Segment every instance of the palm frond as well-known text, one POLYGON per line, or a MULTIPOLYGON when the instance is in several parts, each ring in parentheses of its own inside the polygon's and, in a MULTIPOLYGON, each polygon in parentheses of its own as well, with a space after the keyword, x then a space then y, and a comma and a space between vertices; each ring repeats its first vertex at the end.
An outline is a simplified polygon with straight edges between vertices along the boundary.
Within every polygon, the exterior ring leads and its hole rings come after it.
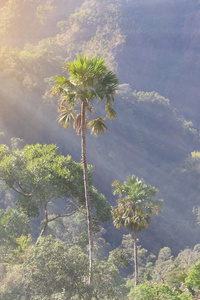
POLYGON ((67 86, 72 88, 74 87, 73 85, 68 78, 65 77, 58 74, 55 76, 55 80, 54 83, 55 81, 55 86, 67 86))
POLYGON ((58 111, 60 114, 57 120, 58 120, 58 121, 61 126, 62 124, 64 128, 68 129, 69 125, 72 124, 75 118, 74 114, 74 110, 65 106, 61 105, 63 106, 60 105, 58 111))
POLYGON ((95 137, 96 136, 100 134, 105 132, 107 130, 107 126, 104 123, 104 118, 99 118, 95 119, 91 121, 88 123, 88 127, 90 128, 92 135, 93 133, 95 137))
POLYGON ((117 117, 117 115, 113 107, 114 106, 112 106, 109 104, 107 104, 105 108, 107 112, 106 117, 110 119, 113 119, 117 117))

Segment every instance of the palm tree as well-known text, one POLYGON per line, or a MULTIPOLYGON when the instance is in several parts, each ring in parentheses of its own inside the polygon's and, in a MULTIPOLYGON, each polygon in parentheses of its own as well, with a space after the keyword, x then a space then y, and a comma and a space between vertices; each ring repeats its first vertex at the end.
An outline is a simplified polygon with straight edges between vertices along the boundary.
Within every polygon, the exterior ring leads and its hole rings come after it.
POLYGON ((138 271, 137 248, 137 234, 145 228, 149 227, 153 214, 158 214, 158 211, 161 210, 162 204, 162 200, 154 200, 153 197, 155 197, 158 191, 158 190, 151 186, 144 183, 144 180, 133 175, 127 178, 127 181, 121 184, 117 179, 112 185, 115 189, 114 188, 113 194, 119 196, 117 208, 112 208, 112 213, 114 221, 114 225, 119 229, 124 226, 134 232, 134 253, 135 275, 135 286, 137 286, 138 280, 138 271))
POLYGON ((88 181, 88 175, 86 155, 86 134, 88 127, 95 136, 104 132, 107 128, 103 121, 107 118, 112 119, 116 117, 116 113, 113 107, 114 95, 118 85, 118 78, 112 71, 108 70, 105 61, 102 57, 94 57, 88 58, 82 55, 76 57, 78 58, 64 66, 64 70, 66 70, 68 74, 67 78, 58 74, 55 78, 55 85, 52 90, 52 95, 57 94, 61 95, 61 100, 58 111, 60 115, 58 119, 60 124, 67 129, 72 123, 78 134, 81 134, 81 141, 82 159, 84 179, 85 197, 87 212, 88 233, 89 243, 89 260, 90 264, 89 269, 89 285, 92 286, 93 276, 93 245, 92 224, 92 220, 88 181), (93 106, 95 100, 102 102, 104 100, 105 103, 106 117, 94 118, 96 113, 93 106))

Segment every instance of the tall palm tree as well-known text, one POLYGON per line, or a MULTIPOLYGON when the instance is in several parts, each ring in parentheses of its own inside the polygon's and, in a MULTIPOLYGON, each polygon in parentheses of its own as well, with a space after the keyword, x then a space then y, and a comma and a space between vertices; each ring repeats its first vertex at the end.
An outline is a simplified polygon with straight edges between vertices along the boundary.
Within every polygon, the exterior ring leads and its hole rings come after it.
POLYGON ((121 184, 118 180, 114 181, 112 185, 115 189, 114 188, 113 194, 119 196, 117 208, 113 208, 112 213, 114 221, 114 225, 119 229, 124 226, 134 232, 134 254, 135 276, 135 286, 137 286, 138 280, 138 270, 137 247, 137 234, 145 228, 149 227, 153 214, 157 214, 160 209, 161 211, 162 204, 162 200, 156 200, 152 199, 157 195, 158 190, 151 186, 144 183, 144 180, 133 175, 127 178, 127 181, 121 184))
POLYGON ((81 134, 81 145, 85 193, 85 197, 87 212, 88 233, 89 241, 89 260, 90 264, 89 269, 89 285, 92 286, 93 276, 93 246, 92 223, 91 209, 88 182, 88 175, 86 155, 86 134, 88 127, 95 136, 104 132, 107 128, 103 121, 107 118, 112 119, 116 117, 116 113, 113 107, 114 95, 118 85, 118 78, 112 71, 108 70, 105 61, 102 57, 94 57, 88 58, 82 55, 76 57, 78 58, 64 66, 64 70, 66 70, 68 76, 66 77, 59 75, 55 76, 55 85, 52 90, 52 94, 59 94, 61 97, 60 105, 58 110, 60 115, 58 119, 60 124, 67 128, 72 123, 78 134, 81 134), (106 117, 94 118, 96 113, 94 107, 94 100, 100 101, 105 103, 106 117))

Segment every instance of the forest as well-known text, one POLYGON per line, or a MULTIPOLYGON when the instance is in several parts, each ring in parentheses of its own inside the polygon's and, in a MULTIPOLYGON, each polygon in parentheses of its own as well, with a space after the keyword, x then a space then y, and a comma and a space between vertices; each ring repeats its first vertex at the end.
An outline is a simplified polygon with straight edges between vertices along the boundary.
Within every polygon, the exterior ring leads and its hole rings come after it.
POLYGON ((199 299, 200 295, 200 125, 200 80, 200 1, 194 0, 1 0, 0 5, 0 225, 0 300, 74 300, 79 299, 96 300, 184 300, 199 299))

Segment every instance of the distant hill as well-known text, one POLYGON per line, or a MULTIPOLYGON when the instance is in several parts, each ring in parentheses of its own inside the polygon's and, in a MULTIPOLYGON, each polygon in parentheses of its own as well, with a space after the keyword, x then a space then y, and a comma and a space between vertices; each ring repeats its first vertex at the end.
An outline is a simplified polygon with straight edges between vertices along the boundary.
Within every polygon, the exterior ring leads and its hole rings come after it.
POLYGON ((200 90, 199 79, 200 75, 199 62, 200 32, 199 28, 200 22, 200 6, 199 1, 195 0, 190 1, 186 0, 164 0, 160 1, 152 0, 144 1, 123 1, 122 34, 126 36, 126 40, 121 51, 116 58, 119 63, 119 71, 120 77, 125 82, 129 83, 133 89, 147 91, 156 91, 165 97, 170 99, 171 103, 185 116, 187 120, 192 120, 199 128, 199 117, 200 103, 199 105, 200 90))

